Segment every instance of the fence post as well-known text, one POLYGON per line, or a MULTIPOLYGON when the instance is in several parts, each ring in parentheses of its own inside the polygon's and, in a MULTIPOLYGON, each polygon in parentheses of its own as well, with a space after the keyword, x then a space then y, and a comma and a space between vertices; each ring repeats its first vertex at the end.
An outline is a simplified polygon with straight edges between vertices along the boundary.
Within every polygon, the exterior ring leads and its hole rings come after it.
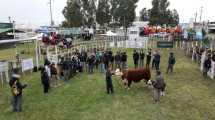
POLYGON ((4 84, 3 76, 3 73, 1 72, 0 71, 1 80, 2 88, 4 84))

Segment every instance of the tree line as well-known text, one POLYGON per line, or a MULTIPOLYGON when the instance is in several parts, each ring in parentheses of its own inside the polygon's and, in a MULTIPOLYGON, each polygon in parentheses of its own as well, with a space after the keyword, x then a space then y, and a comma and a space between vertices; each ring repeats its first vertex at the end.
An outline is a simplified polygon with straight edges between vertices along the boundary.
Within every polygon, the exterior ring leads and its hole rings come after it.
POLYGON ((170 4, 171 3, 167 0, 153 0, 152 3, 152 8, 150 9, 143 8, 140 13, 140 19, 143 21, 149 21, 150 25, 159 26, 157 25, 164 26, 162 25, 173 26, 177 26, 179 23, 179 15, 176 9, 171 10, 169 9, 168 8, 170 4))
MULTIPOLYGON (((103 27, 108 27, 119 26, 129 27, 136 17, 135 8, 136 10, 138 0, 68 0, 66 5, 63 11, 63 14, 66 20, 62 22, 62 26, 65 27, 75 27, 86 26, 91 27, 96 25, 96 23, 103 27)), ((167 25, 176 26, 179 22, 179 17, 178 13, 175 9, 173 10, 168 9, 168 8, 170 4, 168 0, 153 0, 152 3, 152 7, 153 8, 149 9, 144 8, 140 13, 140 19, 143 21, 149 21, 151 25, 162 25, 166 24, 167 25)))

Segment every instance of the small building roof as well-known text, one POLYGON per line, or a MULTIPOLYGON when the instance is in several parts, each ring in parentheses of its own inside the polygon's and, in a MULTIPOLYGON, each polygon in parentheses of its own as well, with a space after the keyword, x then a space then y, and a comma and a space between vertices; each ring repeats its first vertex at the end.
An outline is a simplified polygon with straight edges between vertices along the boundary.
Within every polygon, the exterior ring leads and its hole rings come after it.
MULTIPOLYGON (((13 32, 13 29, 12 28, 8 28, 2 29, 0 27, 0 34, 9 33, 9 32, 13 32)), ((18 33, 23 33, 25 32, 17 29, 15 29, 15 32, 18 33)))

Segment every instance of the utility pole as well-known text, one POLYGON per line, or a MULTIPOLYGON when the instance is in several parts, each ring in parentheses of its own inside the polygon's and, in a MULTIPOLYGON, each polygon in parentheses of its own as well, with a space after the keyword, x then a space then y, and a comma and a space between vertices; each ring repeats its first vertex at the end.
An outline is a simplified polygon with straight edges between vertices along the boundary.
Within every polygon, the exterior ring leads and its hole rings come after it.
POLYGON ((124 16, 124 32, 125 40, 126 42, 126 37, 127 29, 125 21, 126 17, 125 19, 125 14, 124 16))
POLYGON ((50 0, 49 5, 50 9, 50 13, 51 25, 52 27, 54 24, 52 12, 52 0, 50 0))
POLYGON ((202 5, 200 12, 200 22, 202 22, 202 15, 203 11, 203 7, 202 5))
MULTIPOLYGON (((15 21, 12 22, 13 26, 13 39, 15 40, 16 39, 15 32, 15 21)), ((14 47, 15 45, 15 54, 17 55, 18 54, 16 42, 15 43, 14 47)))
POLYGON ((195 22, 194 20, 195 24, 197 21, 197 17, 198 13, 196 11, 195 16, 195 22))

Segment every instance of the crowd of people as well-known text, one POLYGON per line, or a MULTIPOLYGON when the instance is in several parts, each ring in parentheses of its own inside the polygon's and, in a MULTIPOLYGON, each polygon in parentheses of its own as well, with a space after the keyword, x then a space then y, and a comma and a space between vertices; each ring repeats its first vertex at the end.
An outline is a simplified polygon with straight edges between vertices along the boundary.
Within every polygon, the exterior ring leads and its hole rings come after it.
POLYGON ((203 70, 202 68, 203 76, 206 77, 208 76, 208 73, 212 67, 212 61, 215 61, 215 51, 211 51, 210 49, 206 48, 201 48, 197 46, 191 49, 190 50, 189 52, 191 53, 192 57, 193 60, 199 64, 203 64, 203 70), (205 54, 204 57, 203 56, 203 54, 205 54), (202 59, 202 57, 203 58, 203 62, 202 59))
MULTIPOLYGON (((151 68, 157 70, 157 71, 160 70, 160 66, 161 56, 159 51, 157 50, 154 51, 152 55, 152 51, 150 48, 146 54, 145 54, 144 50, 140 50, 139 52, 136 50, 134 50, 133 55, 133 59, 135 68, 139 68, 137 67, 143 68, 144 66, 144 61, 146 55, 146 68, 150 68, 150 64, 151 64, 151 68)), ((167 72, 165 73, 173 72, 174 65, 176 61, 174 55, 174 53, 172 52, 170 52, 168 62, 167 72)))
MULTIPOLYGON (((51 62, 46 58, 44 62, 44 67, 41 67, 41 82, 43 86, 43 90, 44 94, 48 93, 50 88, 54 88, 60 85, 63 81, 68 82, 76 73, 80 72, 86 72, 89 74, 93 74, 95 70, 106 75, 106 82, 107 94, 114 94, 114 87, 112 81, 112 77, 115 73, 113 72, 117 69, 120 69, 122 71, 128 68, 127 62, 128 58, 127 53, 123 51, 118 51, 114 54, 113 50, 93 49, 88 51, 83 50, 81 51, 77 50, 73 53, 62 56, 59 56, 59 61, 57 64, 51 62)), ((139 50, 134 50, 133 54, 133 58, 134 64, 135 69, 142 68, 151 68, 157 70, 157 78, 153 85, 155 89, 155 101, 159 101, 159 97, 161 91, 157 84, 165 82, 164 81, 161 75, 160 68, 160 62, 161 56, 158 50, 155 50, 152 55, 152 50, 148 49, 146 53, 143 49, 139 50), (146 57, 146 62, 144 61, 146 57), (152 58, 152 63, 151 61, 152 58)), ((13 97, 13 105, 14 111, 21 111, 21 105, 22 101, 21 98, 22 94, 22 90, 28 85, 22 85, 19 81, 19 77, 15 71, 10 83, 12 89, 13 97)), ((167 73, 173 72, 173 67, 175 63, 175 58, 173 53, 171 51, 168 62, 167 73)))

